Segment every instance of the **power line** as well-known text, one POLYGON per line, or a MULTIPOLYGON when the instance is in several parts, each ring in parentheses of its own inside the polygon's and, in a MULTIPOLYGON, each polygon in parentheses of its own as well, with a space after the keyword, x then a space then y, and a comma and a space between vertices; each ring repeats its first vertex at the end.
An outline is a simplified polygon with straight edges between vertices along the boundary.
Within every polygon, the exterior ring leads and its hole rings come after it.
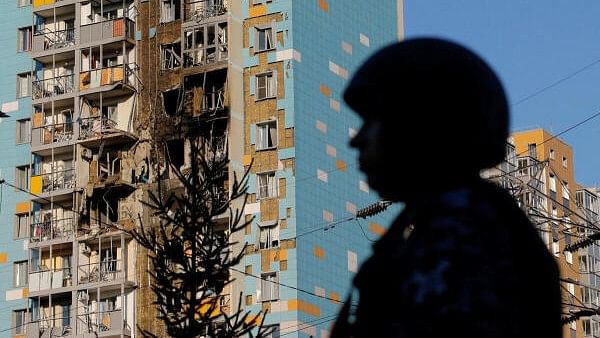
POLYGON ((533 98, 550 89, 570 79, 592 67, 600 62, 600 58, 599 58, 575 71, 575 72, 569 74, 550 84, 524 97, 513 103, 511 103, 511 108, 518 105, 533 98))

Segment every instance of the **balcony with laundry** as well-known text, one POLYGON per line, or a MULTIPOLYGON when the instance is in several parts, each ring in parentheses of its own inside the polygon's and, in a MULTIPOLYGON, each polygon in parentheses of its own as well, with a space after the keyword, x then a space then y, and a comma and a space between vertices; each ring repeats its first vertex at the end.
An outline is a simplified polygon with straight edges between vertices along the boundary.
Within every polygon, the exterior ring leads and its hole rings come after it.
POLYGON ((75 309, 72 304, 71 293, 65 293, 63 294, 52 294, 44 296, 30 298, 31 306, 31 316, 32 320, 27 324, 26 335, 27 338, 56 337, 75 337, 73 322, 73 316, 75 309))
POLYGON ((124 93, 131 93, 136 91, 140 85, 140 81, 138 77, 138 67, 135 61, 135 49, 121 42, 115 42, 113 43, 85 48, 80 51, 81 61, 81 71, 79 75, 79 89, 82 94, 92 93, 102 91, 109 91, 115 89, 119 89, 124 93))
POLYGON ((71 242, 53 245, 44 242, 44 246, 36 247, 30 249, 30 254, 31 270, 29 273, 29 284, 28 282, 30 296, 35 296, 50 293, 50 289, 54 293, 66 292, 71 291, 76 284, 73 279, 72 258, 73 251, 71 242))
POLYGON ((32 214, 32 221, 30 227, 29 247, 36 247, 51 244, 57 244, 66 241, 72 240, 75 236, 76 222, 75 213, 70 205, 65 202, 58 205, 53 205, 53 203, 41 204, 35 203, 32 214))
POLYGON ((31 177, 30 188, 32 195, 34 196, 33 201, 43 203, 48 203, 48 198, 52 196, 55 201, 71 199, 71 195, 75 188, 76 183, 75 176, 75 171, 73 165, 72 154, 65 153, 60 155, 42 156, 34 154, 33 167, 33 172, 31 177))
POLYGON ((117 92, 112 92, 108 93, 100 93, 90 94, 82 97, 81 101, 79 117, 77 121, 79 130, 78 143, 90 149, 97 149, 100 145, 107 146, 131 143, 137 139, 133 131, 133 120, 135 105, 135 96, 131 95, 121 95, 117 92))
POLYGON ((77 334, 83 337, 131 337, 132 333, 131 331, 135 329, 133 317, 133 312, 127 310, 133 309, 133 293, 127 291, 124 295, 120 290, 99 290, 92 288, 79 291, 77 297, 77 334))
POLYGON ((92 44, 104 44, 116 41, 125 41, 131 44, 135 44, 135 9, 133 0, 118 1, 106 0, 83 1, 80 10, 81 17, 80 40, 80 45, 86 47, 92 44))
POLYGON ((73 49, 76 44, 75 15, 75 5, 69 5, 36 12, 34 15, 34 29, 32 49, 32 55, 36 57, 53 53, 57 51, 63 51, 67 49, 73 49))
POLYGON ((50 103, 34 105, 33 121, 32 126, 32 136, 31 143, 32 151, 40 155, 48 155, 52 153, 56 153, 73 152, 71 146, 75 144, 74 129, 74 118, 73 99, 54 101, 54 105, 50 103))
POLYGON ((51 100, 62 99, 73 95, 74 87, 74 60, 75 56, 73 51, 35 58, 34 78, 32 84, 32 97, 34 104, 43 102, 47 102, 51 100))

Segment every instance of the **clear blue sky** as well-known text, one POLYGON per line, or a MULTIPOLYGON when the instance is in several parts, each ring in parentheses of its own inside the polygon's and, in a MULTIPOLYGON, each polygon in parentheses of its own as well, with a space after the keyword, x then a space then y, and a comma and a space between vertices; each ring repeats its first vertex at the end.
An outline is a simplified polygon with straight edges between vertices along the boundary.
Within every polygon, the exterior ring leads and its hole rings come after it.
MULTIPOLYGON (((600 111, 600 0, 561 1, 551 0, 404 0, 405 37, 432 36, 449 38, 470 47, 486 59, 500 76, 509 96, 509 101, 514 103, 576 72, 587 65, 598 62, 585 70, 536 96, 512 107, 511 130, 520 130, 540 127, 556 134, 600 111)), ((585 186, 600 186, 600 116, 559 137, 573 147, 575 164, 575 179, 585 186)))

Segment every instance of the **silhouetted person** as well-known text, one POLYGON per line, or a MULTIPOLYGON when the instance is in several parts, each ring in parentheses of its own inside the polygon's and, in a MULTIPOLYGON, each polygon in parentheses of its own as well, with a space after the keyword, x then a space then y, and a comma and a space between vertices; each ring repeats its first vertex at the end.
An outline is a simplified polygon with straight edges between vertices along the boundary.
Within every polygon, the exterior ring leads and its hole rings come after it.
POLYGON ((383 198, 404 203, 405 207, 386 234, 374 245, 372 256, 362 265, 353 282, 353 291, 343 307, 332 332, 331 338, 361 337, 530 337, 558 338, 562 336, 559 276, 557 265, 532 224, 506 191, 480 178, 480 170, 500 163, 504 159, 509 120, 508 104, 501 83, 489 66, 474 53, 454 43, 437 39, 413 39, 387 46, 370 57, 358 70, 344 92, 344 101, 364 119, 361 129, 351 141, 351 146, 358 149, 360 168, 367 176, 369 184, 383 198))

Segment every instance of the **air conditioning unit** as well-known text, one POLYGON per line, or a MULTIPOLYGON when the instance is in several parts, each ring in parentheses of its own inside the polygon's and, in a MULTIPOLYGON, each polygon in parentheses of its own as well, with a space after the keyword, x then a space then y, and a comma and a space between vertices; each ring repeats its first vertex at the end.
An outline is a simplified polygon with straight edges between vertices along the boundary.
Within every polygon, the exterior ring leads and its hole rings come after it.
POLYGON ((87 254, 85 255, 91 254, 91 248, 85 243, 80 243, 79 245, 80 247, 80 252, 83 254, 87 254))

